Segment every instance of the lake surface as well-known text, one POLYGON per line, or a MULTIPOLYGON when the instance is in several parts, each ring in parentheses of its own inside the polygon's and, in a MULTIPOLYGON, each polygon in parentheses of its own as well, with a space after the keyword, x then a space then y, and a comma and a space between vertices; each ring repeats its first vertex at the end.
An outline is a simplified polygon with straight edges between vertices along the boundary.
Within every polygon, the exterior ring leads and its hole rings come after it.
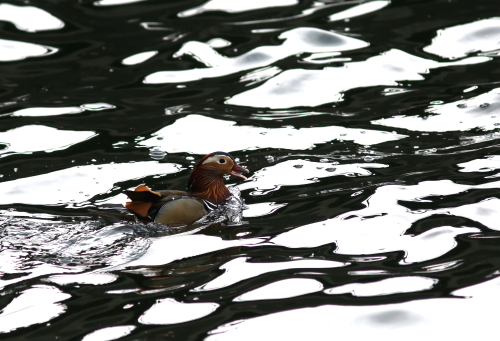
POLYGON ((232 0, 190 1, 131 0, 53 1, 0 2, 0 339, 5 340, 205 340, 209 341, 363 339, 385 340, 488 339, 498 331, 495 310, 500 299, 500 80, 500 18, 495 0, 366 1, 232 0), (194 229, 107 221, 88 211, 120 206, 127 199, 121 192, 143 183, 154 189, 184 189, 193 164, 203 155, 219 150, 229 152, 251 171, 248 180, 228 179, 234 198, 219 215, 194 229))

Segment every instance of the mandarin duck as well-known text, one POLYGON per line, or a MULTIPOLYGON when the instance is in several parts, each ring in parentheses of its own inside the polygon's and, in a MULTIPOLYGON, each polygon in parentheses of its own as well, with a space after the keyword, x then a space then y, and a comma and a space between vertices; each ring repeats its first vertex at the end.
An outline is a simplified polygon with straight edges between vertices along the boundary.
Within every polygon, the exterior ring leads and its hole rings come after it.
POLYGON ((241 173, 249 173, 247 169, 238 165, 230 154, 223 152, 214 152, 205 156, 194 166, 187 185, 187 191, 169 190, 153 191, 144 185, 140 185, 133 191, 123 191, 132 200, 124 204, 126 208, 135 214, 139 220, 152 221, 168 225, 185 225, 193 223, 207 214, 231 196, 230 192, 224 183, 224 175, 230 175, 241 178, 246 179, 241 173))

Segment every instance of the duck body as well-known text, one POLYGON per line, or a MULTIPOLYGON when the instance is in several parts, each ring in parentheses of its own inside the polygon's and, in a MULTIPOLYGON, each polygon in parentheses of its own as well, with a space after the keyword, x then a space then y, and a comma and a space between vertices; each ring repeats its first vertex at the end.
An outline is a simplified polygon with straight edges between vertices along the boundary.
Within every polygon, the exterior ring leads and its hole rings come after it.
POLYGON ((147 220, 168 225, 184 225, 193 223, 207 214, 228 199, 231 195, 224 183, 224 175, 230 175, 246 179, 241 173, 248 173, 247 169, 238 165, 230 154, 223 152, 214 152, 203 157, 193 168, 187 187, 188 191, 170 190, 153 191, 144 185, 140 185, 133 191, 123 191, 132 200, 126 203, 125 207, 142 221, 147 220))

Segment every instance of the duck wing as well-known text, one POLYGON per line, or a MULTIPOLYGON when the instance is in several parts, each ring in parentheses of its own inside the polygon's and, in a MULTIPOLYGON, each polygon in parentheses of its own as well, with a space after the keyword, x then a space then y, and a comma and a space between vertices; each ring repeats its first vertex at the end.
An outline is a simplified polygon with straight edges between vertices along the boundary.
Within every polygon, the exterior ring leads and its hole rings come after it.
POLYGON ((173 200, 163 204, 156 213, 154 220, 156 222, 168 225, 184 225, 193 223, 207 214, 207 212, 202 202, 195 198, 184 197, 179 199, 173 200))
POLYGON ((123 191, 131 200, 125 204, 126 208, 141 217, 148 217, 157 222, 169 225, 178 225, 189 224, 199 219, 207 214, 202 199, 198 198, 187 192, 174 190, 153 191, 144 185, 140 185, 133 191, 123 191))

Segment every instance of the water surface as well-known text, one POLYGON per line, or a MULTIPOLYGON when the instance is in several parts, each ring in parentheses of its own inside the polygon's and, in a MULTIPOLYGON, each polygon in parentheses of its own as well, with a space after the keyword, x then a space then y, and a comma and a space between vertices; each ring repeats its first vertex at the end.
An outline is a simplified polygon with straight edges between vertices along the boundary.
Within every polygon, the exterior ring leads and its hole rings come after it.
POLYGON ((332 335, 391 340, 488 337, 495 331, 500 265, 499 239, 500 159, 497 148, 500 137, 500 89, 497 78, 500 26, 494 1, 435 0, 429 1, 299 1, 295 0, 233 1, 86 0, 77 2, 55 1, 0 2, 0 332, 4 340, 228 340, 325 339, 332 335), (219 149, 230 153, 252 172, 248 180, 228 179, 235 196, 224 210, 191 228, 109 222, 88 211, 120 206, 126 199, 121 192, 143 183, 154 189, 184 189, 192 167, 201 156, 219 149))

